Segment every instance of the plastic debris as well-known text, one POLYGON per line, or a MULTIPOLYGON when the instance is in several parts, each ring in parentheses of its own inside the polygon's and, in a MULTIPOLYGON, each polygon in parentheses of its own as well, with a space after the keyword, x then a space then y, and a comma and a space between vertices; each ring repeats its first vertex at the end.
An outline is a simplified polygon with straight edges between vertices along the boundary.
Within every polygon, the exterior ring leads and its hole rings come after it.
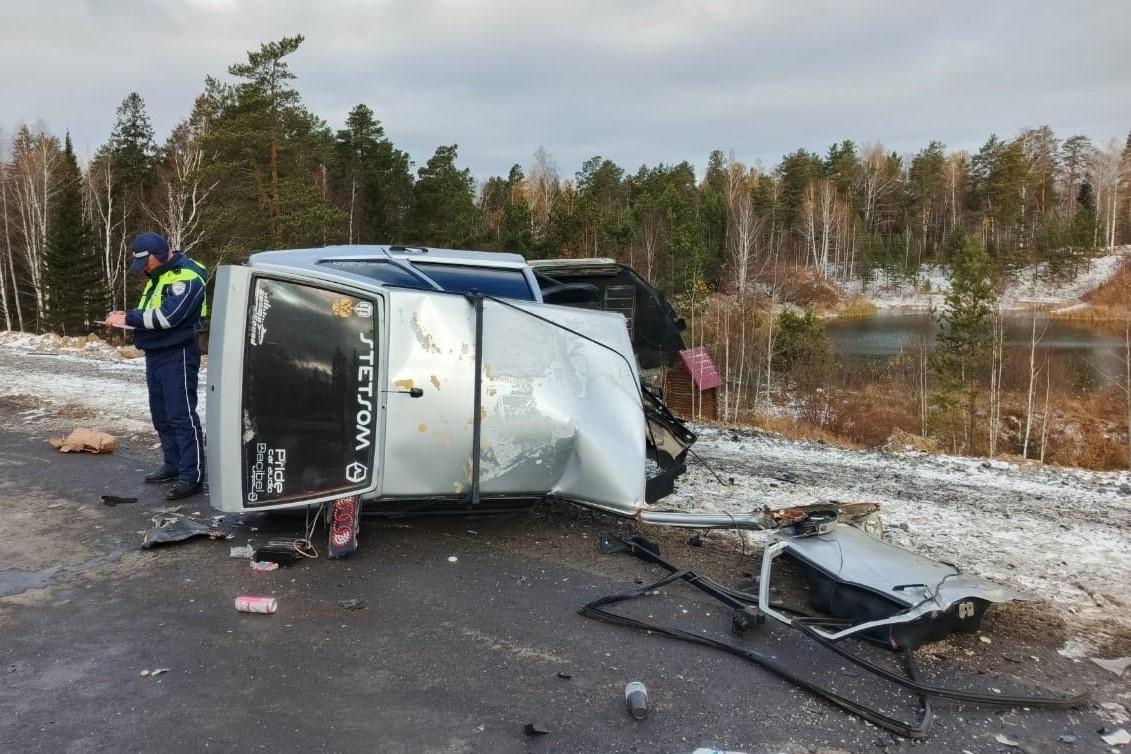
POLYGON ((570 673, 562 672, 557 672, 557 676, 559 679, 568 680, 572 678, 572 676, 570 673))
POLYGON ((1127 657, 1108 659, 1092 657, 1090 659, 1094 664, 1119 676, 1121 676, 1131 664, 1131 657, 1127 657))
POLYGON ((1115 730, 1105 728, 1100 737, 1110 746, 1125 745, 1131 743, 1131 736, 1126 729, 1122 728, 1115 730))
POLYGON ((254 548, 249 545, 239 546, 230 547, 230 558, 250 559, 254 556, 255 552, 254 548))
POLYGON ((360 496, 350 496, 333 501, 330 512, 330 527, 327 554, 329 558, 335 558, 344 557, 356 551, 358 547, 358 536, 361 505, 360 496))
POLYGON ((1016 747, 1020 746, 1020 743, 1009 738, 1003 734, 997 734, 994 738, 996 742, 1005 746, 1012 747, 1016 747))
POLYGON ((524 733, 528 736, 535 736, 546 735, 550 732, 548 729, 540 725, 533 723, 527 723, 524 727, 524 733))
POLYGON ((250 565, 253 571, 257 573, 269 573, 279 568, 279 564, 277 562, 269 561, 252 561, 250 565))
POLYGON ((458 561, 458 557, 453 555, 454 556, 449 556, 447 560, 448 560, 449 563, 455 563, 458 561))
POLYGON ((155 677, 162 674, 169 672, 170 668, 157 668, 152 670, 144 669, 139 673, 140 677, 146 678, 155 677))
POLYGON ((1079 738, 1078 736, 1070 734, 1062 734, 1057 737, 1057 741, 1060 743, 1069 744, 1074 744, 1078 742, 1079 738))

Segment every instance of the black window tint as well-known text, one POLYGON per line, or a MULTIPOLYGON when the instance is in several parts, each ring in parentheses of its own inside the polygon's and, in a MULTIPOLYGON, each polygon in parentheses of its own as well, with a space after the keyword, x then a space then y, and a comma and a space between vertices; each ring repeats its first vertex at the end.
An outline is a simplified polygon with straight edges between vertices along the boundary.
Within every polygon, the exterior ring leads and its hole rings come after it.
POLYGON ((477 291, 483 294, 505 298, 524 300, 535 300, 521 269, 468 266, 433 263, 412 262, 413 266, 425 274, 447 291, 468 293, 477 291))
POLYGON ((318 263, 334 269, 368 278, 386 284, 421 289, 431 289, 427 284, 416 276, 395 264, 384 260, 325 260, 318 263))

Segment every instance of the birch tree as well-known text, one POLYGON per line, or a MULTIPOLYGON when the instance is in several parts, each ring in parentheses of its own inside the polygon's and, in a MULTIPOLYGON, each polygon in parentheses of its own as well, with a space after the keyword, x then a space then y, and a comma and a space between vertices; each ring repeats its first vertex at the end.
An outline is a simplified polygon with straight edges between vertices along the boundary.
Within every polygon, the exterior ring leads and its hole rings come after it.
POLYGON ((150 209, 150 215, 166 236, 171 247, 188 253, 205 239, 206 235, 202 221, 203 211, 212 192, 218 184, 218 180, 209 180, 205 177, 208 158, 203 145, 209 124, 205 100, 201 98, 197 102, 190 117, 175 127, 160 154, 158 173, 158 193, 155 211, 150 209))
POLYGON ((865 147, 857 180, 858 191, 861 198, 861 210, 865 223, 870 227, 875 224, 877 206, 890 195, 897 181, 897 175, 890 170, 889 158, 880 144, 865 147))
POLYGON ((43 279, 45 254, 51 205, 55 192, 55 177, 61 158, 59 143, 56 138, 41 131, 34 133, 26 126, 20 126, 13 143, 11 170, 12 195, 25 271, 34 296, 37 326, 43 323, 47 310, 48 296, 43 279))
POLYGON ((1091 161, 1091 170, 1097 194, 1097 202, 1102 236, 1099 240, 1108 250, 1113 249, 1116 244, 1116 227, 1119 213, 1122 177, 1121 164, 1121 150, 1117 141, 1113 138, 1104 149, 1095 152, 1091 161))
POLYGON ((1022 457, 1028 458, 1029 443, 1033 421, 1034 402, 1036 381, 1040 370, 1036 363, 1036 355, 1038 346, 1043 338, 1048 326, 1047 319, 1038 335, 1038 325, 1036 317, 1032 317, 1029 356, 1028 385, 1027 392, 1026 415, 1022 449, 1022 457))
POLYGON ((1002 382, 1005 352, 1004 345, 1005 315, 1005 302, 999 299, 994 307, 991 319, 991 342, 988 437, 988 456, 995 457, 997 450, 997 443, 1001 417, 1001 404, 1002 382))
POLYGON ((530 208, 531 236, 535 246, 543 243, 548 225, 560 192, 560 179, 556 162, 544 147, 540 147, 534 153, 533 160, 526 177, 527 200, 530 208))
MULTIPOLYGON (((4 242, 2 249, 3 255, 0 259, 0 307, 3 311, 5 330, 12 330, 12 321, 8 291, 10 275, 6 266, 12 255, 12 249, 7 205, 8 181, 8 169, 1 150, 0 153, 0 228, 2 228, 4 242)), ((1 131, 0 134, 0 145, 4 144, 5 140, 1 131)))
POLYGON ((733 270, 733 277, 736 293, 741 297, 747 293, 751 284, 758 237, 761 231, 762 219, 755 213, 751 193, 753 187, 751 179, 757 179, 741 162, 731 161, 727 167, 725 187, 725 195, 727 203, 728 226, 727 237, 733 270))

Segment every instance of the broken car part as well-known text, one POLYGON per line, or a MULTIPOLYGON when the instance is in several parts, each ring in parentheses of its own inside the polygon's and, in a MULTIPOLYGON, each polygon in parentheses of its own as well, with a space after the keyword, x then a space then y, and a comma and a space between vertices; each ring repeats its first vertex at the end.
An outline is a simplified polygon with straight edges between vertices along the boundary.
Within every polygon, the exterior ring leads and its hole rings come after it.
POLYGON ((678 568, 662 558, 656 546, 638 537, 626 537, 610 534, 603 536, 598 546, 603 553, 625 552, 670 571, 668 575, 653 583, 631 591, 598 599, 582 607, 579 611, 584 616, 616 625, 625 626, 711 647, 742 658, 774 673, 807 691, 896 734, 913 738, 924 738, 932 722, 931 698, 936 697, 989 705, 1054 709, 1072 709, 1088 703, 1087 694, 1068 697, 1035 697, 971 693, 919 683, 912 649, 904 644, 903 653, 907 676, 900 675, 860 657, 816 629, 823 625, 844 625, 843 619, 812 617, 794 614, 786 624, 838 655, 880 678, 917 694, 922 704, 922 712, 918 723, 907 723, 821 686, 794 672, 774 657, 695 633, 656 625, 613 613, 606 607, 651 593, 671 583, 683 581, 733 609, 749 614, 751 609, 767 614, 768 604, 761 602, 758 596, 727 587, 692 571, 678 568))
POLYGON ((955 566, 934 561, 876 538, 855 527, 837 523, 834 518, 822 518, 815 522, 811 518, 777 534, 763 552, 759 591, 760 608, 768 616, 788 626, 793 619, 769 604, 773 562, 785 554, 804 565, 809 578, 811 605, 824 615, 851 620, 852 624, 833 633, 814 626, 811 630, 832 641, 864 632, 897 648, 905 646, 914 648, 925 642, 938 640, 955 631, 968 633, 977 630, 988 604, 1023 599, 1021 594, 963 572, 955 566))
POLYGON ((153 526, 145 532, 142 545, 142 549, 149 549, 159 544, 179 542, 199 536, 209 536, 215 538, 222 538, 223 534, 185 515, 173 513, 156 514, 152 519, 153 526))
POLYGON ((274 562, 281 566, 291 566, 296 562, 299 556, 298 544, 300 540, 292 539, 273 539, 255 550, 253 560, 261 562, 274 562))

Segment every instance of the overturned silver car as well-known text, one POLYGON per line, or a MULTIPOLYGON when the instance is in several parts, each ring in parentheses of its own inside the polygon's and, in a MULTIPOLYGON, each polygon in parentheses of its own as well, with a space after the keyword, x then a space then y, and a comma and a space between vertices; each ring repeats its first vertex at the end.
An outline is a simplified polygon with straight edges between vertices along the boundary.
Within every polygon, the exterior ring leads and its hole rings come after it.
MULTIPOLYGON (((536 270, 518 255, 384 246, 349 246, 255 254, 245 266, 222 267, 217 274, 207 386, 208 462, 213 505, 225 511, 269 510, 304 506, 359 495, 370 513, 507 510, 553 496, 622 515, 634 515, 669 489, 694 435, 665 409, 655 394, 642 384, 627 323, 635 311, 622 286, 605 289, 585 282, 564 282, 536 270), (556 297, 570 306, 546 303, 556 297)), ((617 275, 609 260, 589 260, 586 274, 617 275)), ((669 307, 664 312, 669 329, 677 326, 669 307)))

